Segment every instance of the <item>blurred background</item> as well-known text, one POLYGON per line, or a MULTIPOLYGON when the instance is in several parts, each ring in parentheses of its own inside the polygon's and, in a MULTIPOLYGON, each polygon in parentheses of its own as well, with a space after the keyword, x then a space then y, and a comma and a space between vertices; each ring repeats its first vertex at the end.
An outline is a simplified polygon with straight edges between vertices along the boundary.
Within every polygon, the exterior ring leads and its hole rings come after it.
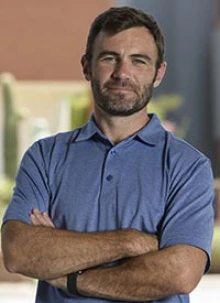
MULTIPOLYGON (((215 180, 216 199, 215 204, 215 232, 213 244, 213 250, 212 283, 209 282, 209 289, 214 293, 213 287, 220 271, 220 180, 220 24, 220 0, 114 0, 83 0, 79 1, 67 0, 0 0, 0 219, 9 200, 19 162, 25 150, 37 139, 57 132, 72 129, 86 123, 92 109, 92 100, 88 85, 84 80, 80 64, 80 59, 85 50, 85 45, 90 25, 94 18, 102 11, 112 6, 122 6, 127 5, 142 9, 153 15, 160 25, 165 36, 166 44, 166 59, 168 66, 166 77, 160 87, 156 89, 149 109, 158 114, 166 128, 180 136, 200 150, 211 159, 215 180)), ((27 280, 17 275, 12 275, 5 272, 0 259, 0 293, 8 294, 5 282, 22 281, 27 280)), ((205 302, 217 302, 209 298, 205 302)), ((28 297, 29 302, 34 302, 28 297)))

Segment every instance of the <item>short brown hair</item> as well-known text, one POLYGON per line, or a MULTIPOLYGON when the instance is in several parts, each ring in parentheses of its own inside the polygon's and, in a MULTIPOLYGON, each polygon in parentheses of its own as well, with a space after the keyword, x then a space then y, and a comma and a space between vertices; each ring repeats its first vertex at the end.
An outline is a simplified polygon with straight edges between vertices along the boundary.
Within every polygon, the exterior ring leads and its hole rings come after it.
POLYGON ((156 68, 159 68, 164 60, 164 37, 159 26, 152 16, 148 14, 141 10, 130 7, 125 6, 123 7, 113 7, 105 11, 96 17, 91 26, 88 37, 86 48, 86 57, 89 63, 91 62, 93 49, 94 41, 98 34, 102 31, 112 34, 115 34, 127 29, 134 27, 140 27, 144 26, 149 30, 154 38, 157 49, 158 57, 157 56, 156 68))

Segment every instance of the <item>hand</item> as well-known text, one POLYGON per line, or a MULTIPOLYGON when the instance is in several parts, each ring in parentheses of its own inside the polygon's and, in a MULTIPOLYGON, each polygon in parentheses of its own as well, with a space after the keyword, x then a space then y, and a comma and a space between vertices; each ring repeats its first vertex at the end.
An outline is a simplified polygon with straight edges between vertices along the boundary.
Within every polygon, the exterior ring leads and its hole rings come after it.
POLYGON ((152 251, 157 251, 159 248, 159 241, 157 236, 152 234, 150 234, 133 229, 129 229, 127 230, 121 230, 120 232, 120 236, 122 237, 126 237, 123 239, 127 239, 127 243, 128 253, 128 257, 133 257, 151 252, 152 251))
POLYGON ((55 226, 52 221, 48 214, 45 212, 40 212, 39 209, 35 208, 32 210, 32 214, 30 216, 31 221, 34 226, 44 226, 51 227, 55 228, 55 226))

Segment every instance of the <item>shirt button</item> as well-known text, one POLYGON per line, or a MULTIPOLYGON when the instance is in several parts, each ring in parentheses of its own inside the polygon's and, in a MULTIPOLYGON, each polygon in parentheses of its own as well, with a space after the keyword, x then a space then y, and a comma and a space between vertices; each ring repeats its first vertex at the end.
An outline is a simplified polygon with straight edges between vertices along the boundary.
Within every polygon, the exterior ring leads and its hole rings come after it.
POLYGON ((111 181, 113 178, 113 176, 112 175, 108 175, 106 178, 107 181, 111 181))
POLYGON ((112 150, 111 153, 113 155, 116 153, 115 150, 112 150))

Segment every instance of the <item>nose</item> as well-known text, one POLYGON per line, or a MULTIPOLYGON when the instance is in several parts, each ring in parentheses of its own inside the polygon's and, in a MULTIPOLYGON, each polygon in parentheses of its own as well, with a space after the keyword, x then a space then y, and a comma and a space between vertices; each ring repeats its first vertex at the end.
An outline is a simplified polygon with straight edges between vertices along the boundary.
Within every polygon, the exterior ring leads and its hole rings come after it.
POLYGON ((124 60, 120 60, 115 66, 115 67, 112 74, 112 78, 119 80, 126 80, 130 79, 131 71, 131 67, 128 62, 124 60))

